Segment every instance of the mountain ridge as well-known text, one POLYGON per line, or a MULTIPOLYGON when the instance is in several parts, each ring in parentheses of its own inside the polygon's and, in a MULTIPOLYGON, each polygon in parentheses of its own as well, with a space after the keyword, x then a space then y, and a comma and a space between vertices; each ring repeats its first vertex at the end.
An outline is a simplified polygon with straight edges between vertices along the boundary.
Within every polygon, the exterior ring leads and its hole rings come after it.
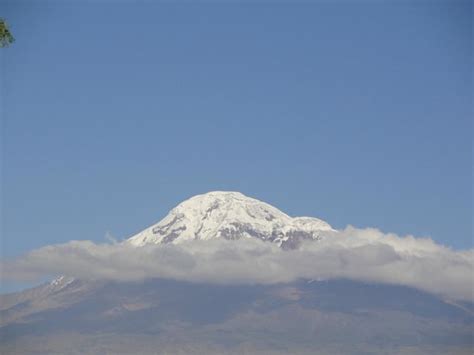
POLYGON ((176 244, 191 240, 207 240, 221 238, 231 240, 243 238, 257 238, 264 241, 270 241, 285 249, 294 248, 303 240, 318 240, 322 231, 335 231, 328 223, 315 217, 291 217, 270 204, 261 201, 247 196, 239 192, 229 191, 212 191, 207 193, 194 196, 182 202, 175 207, 160 221, 127 239, 126 242, 136 246, 143 246, 149 244, 162 244, 171 243, 176 244))

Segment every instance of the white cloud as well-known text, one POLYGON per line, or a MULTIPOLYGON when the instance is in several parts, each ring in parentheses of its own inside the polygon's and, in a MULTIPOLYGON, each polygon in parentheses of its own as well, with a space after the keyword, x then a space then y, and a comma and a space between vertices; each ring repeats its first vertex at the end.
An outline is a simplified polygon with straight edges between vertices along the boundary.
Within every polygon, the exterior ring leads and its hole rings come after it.
POLYGON ((130 281, 154 277, 200 282, 208 282, 224 284, 247 283, 267 284, 292 281, 299 278, 318 279, 345 278, 355 280, 403 285, 413 287, 454 299, 473 301, 473 278, 474 250, 456 251, 438 244, 429 239, 416 238, 412 236, 400 237, 393 234, 385 234, 376 229, 360 229, 349 227, 339 232, 327 232, 323 241, 306 243, 296 250, 284 251, 272 244, 250 239, 235 241, 217 240, 188 242, 176 245, 148 245, 144 247, 133 247, 126 243, 96 244, 90 241, 72 241, 68 243, 44 247, 33 251, 22 257, 2 262, 3 277, 13 280, 22 280, 60 274, 86 279, 108 279, 130 281))

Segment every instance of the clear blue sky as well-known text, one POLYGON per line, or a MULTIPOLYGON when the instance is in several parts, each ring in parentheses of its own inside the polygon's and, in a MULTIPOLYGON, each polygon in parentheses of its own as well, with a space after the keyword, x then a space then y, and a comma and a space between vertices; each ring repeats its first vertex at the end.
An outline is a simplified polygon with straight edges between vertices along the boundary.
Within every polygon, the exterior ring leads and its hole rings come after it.
POLYGON ((212 190, 237 190, 273 204, 289 214, 317 216, 340 228, 350 224, 360 227, 374 226, 388 232, 429 236, 439 242, 457 248, 472 248, 472 165, 472 6, 470 1, 405 1, 399 4, 383 1, 289 4, 184 4, 141 2, 32 1, 28 2, 0 0, 0 15, 8 20, 17 41, 9 49, 0 49, 2 65, 2 255, 15 256, 40 246, 76 239, 103 241, 106 231, 121 239, 159 220, 172 207, 187 197, 212 190))

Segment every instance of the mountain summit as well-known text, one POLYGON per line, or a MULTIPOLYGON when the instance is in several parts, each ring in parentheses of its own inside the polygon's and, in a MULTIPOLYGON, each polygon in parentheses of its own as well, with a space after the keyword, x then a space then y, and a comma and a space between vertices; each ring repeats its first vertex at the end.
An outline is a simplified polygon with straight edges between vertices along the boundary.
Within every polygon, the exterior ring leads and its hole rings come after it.
POLYGON ((255 238, 276 243, 283 248, 295 248, 303 239, 316 240, 320 239, 320 232, 333 230, 329 224, 317 218, 305 217, 291 217, 271 205, 246 196, 238 192, 231 192, 216 191, 195 196, 181 203, 170 211, 164 219, 128 239, 128 242, 136 246, 140 246, 148 244, 177 243, 190 240, 208 240, 218 238, 233 240, 243 238, 255 238))

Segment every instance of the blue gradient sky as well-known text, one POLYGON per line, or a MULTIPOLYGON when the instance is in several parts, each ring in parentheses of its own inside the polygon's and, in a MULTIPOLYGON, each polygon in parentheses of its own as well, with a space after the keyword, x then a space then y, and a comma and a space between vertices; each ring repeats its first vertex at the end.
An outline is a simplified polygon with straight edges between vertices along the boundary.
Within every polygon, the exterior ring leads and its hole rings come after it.
POLYGON ((141 2, 25 2, 0 0, 1 15, 7 19, 17 40, 9 49, 1 49, 2 73, 2 255, 11 257, 43 245, 77 239, 103 240, 106 231, 121 239, 159 220, 175 204, 193 195, 211 190, 237 190, 270 203, 292 215, 320 216, 339 229, 349 224, 360 227, 375 226, 387 232, 429 237, 455 248, 470 248, 473 242, 472 223, 472 6, 470 1, 392 2, 318 2, 303 4, 184 4, 141 2))

